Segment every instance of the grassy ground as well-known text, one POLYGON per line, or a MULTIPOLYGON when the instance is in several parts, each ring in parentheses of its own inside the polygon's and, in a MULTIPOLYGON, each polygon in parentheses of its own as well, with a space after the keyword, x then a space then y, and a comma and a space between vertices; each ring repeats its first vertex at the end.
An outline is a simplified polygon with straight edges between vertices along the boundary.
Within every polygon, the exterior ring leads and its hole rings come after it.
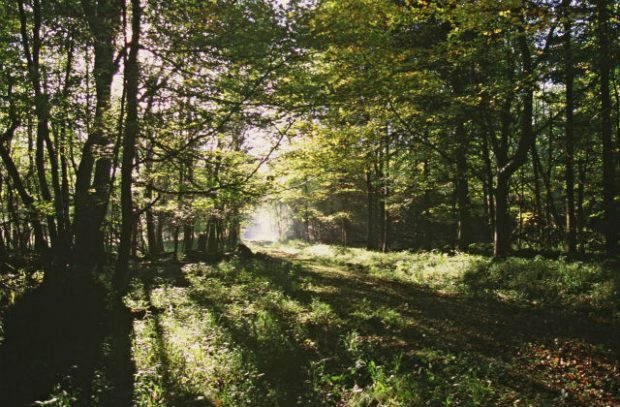
POLYGON ((347 406, 543 406, 562 405, 601 406, 620 405, 620 372, 617 325, 594 321, 581 314, 554 312, 551 305, 573 304, 570 309, 596 311, 597 317, 614 310, 613 299, 594 265, 565 263, 558 272, 558 264, 539 259, 532 262, 513 260, 501 267, 485 259, 463 255, 447 257, 441 254, 381 254, 352 249, 300 245, 258 248, 263 254, 252 261, 227 261, 216 266, 193 264, 184 266, 180 274, 167 267, 153 268, 151 276, 136 283, 131 301, 134 308, 147 310, 145 318, 135 322, 134 356, 137 370, 134 399, 141 406, 315 406, 324 405, 347 406), (485 298, 472 298, 473 291, 487 292, 485 298), (522 281, 536 287, 522 288, 517 281, 522 281), (573 280, 573 288, 558 277, 573 280), (510 278, 523 271, 528 275, 510 278), (579 276, 566 276, 570 270, 579 276))
MULTIPOLYGON (((127 303, 134 312, 131 350, 133 363, 133 403, 138 406, 575 406, 620 406, 620 348, 618 318, 618 281, 611 265, 562 261, 510 259, 500 263, 478 256, 431 253, 373 253, 366 250, 296 244, 251 247, 259 254, 250 260, 235 259, 217 264, 144 264, 134 279, 127 303)), ((79 405, 66 378, 43 405, 79 405)), ((83 405, 108 405, 115 387, 102 380, 83 405)), ((106 377, 105 369, 94 377, 106 377)))

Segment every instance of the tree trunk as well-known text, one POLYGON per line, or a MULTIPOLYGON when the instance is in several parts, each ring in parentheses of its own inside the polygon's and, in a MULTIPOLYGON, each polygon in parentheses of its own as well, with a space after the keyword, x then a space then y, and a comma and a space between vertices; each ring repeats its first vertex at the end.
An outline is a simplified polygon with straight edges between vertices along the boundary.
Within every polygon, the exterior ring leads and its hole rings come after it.
MULTIPOLYGON (((11 180, 14 188, 16 189, 19 196, 28 211, 30 222, 32 224, 35 240, 35 249, 44 260, 47 255, 48 246, 44 236, 43 228, 38 211, 35 206, 35 200, 27 190, 16 166, 10 155, 9 150, 0 142, 0 157, 11 180)), ((9 109, 9 114, 12 118, 13 122, 3 135, 1 139, 10 141, 18 125, 15 115, 14 106, 12 103, 9 109)), ((9 88, 9 95, 12 93, 9 88)), ((19 225, 17 229, 19 232, 19 225)), ((18 238, 18 241, 22 240, 18 238)))
POLYGON ((120 3, 112 0, 100 0, 95 5, 88 1, 83 1, 83 10, 87 18, 90 33, 94 43, 94 73, 96 92, 96 102, 94 124, 82 149, 82 157, 76 174, 74 231, 75 235, 74 258, 74 266, 87 278, 89 273, 96 272, 103 263, 104 257, 104 233, 102 227, 107 209, 109 188, 111 180, 113 132, 109 128, 108 124, 111 113, 111 85, 117 67, 114 61, 116 35, 120 26, 120 3))
POLYGON ((535 140, 535 134, 533 130, 533 97, 534 93, 533 72, 534 68, 526 36, 525 30, 522 28, 517 44, 522 57, 523 79, 522 99, 523 107, 520 126, 520 137, 516 151, 511 159, 507 160, 507 145, 506 138, 508 133, 509 109, 505 109, 504 114, 502 136, 502 147, 497 149, 500 153, 497 158, 499 166, 497 176, 497 184, 495 193, 496 199, 496 226, 494 246, 494 257, 504 257, 508 254, 511 244, 511 238, 510 221, 508 209, 508 187, 510 178, 523 164, 535 140))
POLYGON ((193 220, 189 220, 184 223, 183 230, 183 249, 184 253, 188 253, 189 251, 193 250, 193 242, 194 238, 193 237, 194 229, 193 224, 193 220))
POLYGON ((178 259, 179 245, 179 236, 180 228, 178 225, 174 225, 173 228, 172 234, 173 240, 173 249, 174 259, 178 259))
POLYGON ((8 252, 7 250, 5 241, 4 236, 6 234, 3 227, 0 227, 0 264, 6 262, 8 258, 8 252))
POLYGON ((533 173, 534 178, 533 180, 535 204, 536 216, 537 225, 539 230, 539 239, 541 243, 543 242, 544 232, 548 226, 547 222, 543 220, 542 205, 541 191, 540 180, 540 174, 541 170, 539 167, 538 150, 535 142, 531 150, 533 173))
POLYGON ((132 20, 131 25, 132 35, 128 57, 125 66, 126 96, 127 115, 123 141, 123 149, 121 175, 121 212, 122 218, 119 249, 116 266, 115 287, 118 293, 122 295, 126 292, 129 280, 128 267, 132 244, 132 236, 136 219, 134 213, 132 195, 132 179, 136 142, 139 130, 138 115, 138 102, 137 98, 139 78, 139 66, 138 57, 140 36, 141 12, 140 0, 132 0, 132 20))
POLYGON ((577 211, 576 215, 577 225, 577 237, 579 244, 579 252, 584 255, 585 251, 585 247, 586 243, 584 234, 585 220, 585 214, 584 203, 586 179, 587 174, 586 170, 588 158, 588 150, 586 150, 584 159, 578 160, 577 165, 578 174, 577 179, 578 184, 577 189, 577 211))
POLYGON ((456 158, 456 183, 457 217, 457 248, 460 250, 466 250, 471 240, 470 233, 470 210, 468 176, 468 168, 467 157, 468 141, 463 122, 461 121, 457 124, 456 133, 458 142, 456 158))
POLYGON ((564 54, 565 84, 566 88, 565 99, 565 162, 566 214, 566 223, 565 227, 566 243, 567 250, 569 254, 575 254, 577 246, 574 187, 574 73, 573 66, 571 33, 572 29, 572 23, 570 13, 570 0, 563 0, 562 6, 564 13, 564 32, 563 36, 564 50, 564 54))
POLYGON ((598 66, 600 81, 601 109, 601 133, 603 149, 602 153, 603 159, 603 198, 604 220, 603 225, 606 251, 609 256, 615 255, 617 251, 617 223, 614 200, 615 194, 615 172, 612 139, 610 84, 609 86, 611 68, 609 36, 609 21, 608 10, 609 2, 605 0, 597 0, 596 4, 598 17, 598 66))
POLYGON ((207 237, 206 252, 211 255, 218 253, 218 248, 217 225, 217 221, 214 217, 210 217, 207 224, 207 237))
POLYGON ((495 190, 495 204, 496 212, 494 242, 494 257, 505 257, 508 253, 510 249, 511 239, 511 230, 510 219, 508 209, 508 199, 509 177, 503 173, 499 173, 497 179, 497 184, 495 190))
MULTIPOLYGON (((32 49, 30 45, 30 39, 27 32, 28 24, 23 2, 19 0, 18 5, 20 20, 20 30, 23 49, 26 60, 30 82, 34 93, 35 112, 37 117, 37 131, 35 156, 36 172, 42 198, 46 202, 52 202, 52 197, 47 180, 47 172, 45 166, 45 152, 46 142, 54 181, 55 192, 55 210, 61 220, 62 211, 61 198, 58 177, 58 166, 55 153, 49 135, 49 104, 47 95, 41 85, 40 70, 40 58, 41 40, 40 36, 41 22, 41 1, 35 0, 32 5, 33 20, 32 27, 32 49)), ((56 219, 52 214, 46 216, 50 241, 53 249, 57 249, 58 237, 56 219)), ((62 236, 62 242, 67 241, 66 236, 62 236)))
MULTIPOLYGON (((382 240, 382 252, 388 252, 390 245, 390 219, 387 204, 390 192, 389 184, 390 170, 390 157, 389 138, 387 134, 382 139, 384 145, 383 149, 382 158, 382 212, 383 215, 382 220, 383 227, 382 228, 383 233, 382 240)), ((386 127, 386 133, 388 130, 386 127)))
POLYGON ((488 231, 489 241, 494 241, 495 221, 495 212, 496 214, 494 199, 494 194, 493 171, 491 162, 490 151, 486 133, 483 138, 483 155, 485 171, 485 177, 487 188, 488 200, 488 224, 489 228, 488 231))
POLYGON ((147 207, 145 215, 147 238, 148 253, 151 258, 154 258, 158 256, 157 249, 157 242, 154 216, 152 208, 149 203, 152 201, 152 190, 148 184, 145 189, 145 197, 148 203, 149 207, 147 207))
POLYGON ((366 173, 366 184, 367 206, 367 242, 366 246, 368 250, 373 250, 376 248, 375 244, 376 240, 375 231, 374 203, 373 184, 371 170, 370 168, 367 168, 366 173))
POLYGON ((380 142, 375 154, 375 163, 374 163, 376 178, 379 183, 380 184, 375 186, 375 195, 376 197, 375 201, 376 205, 375 210, 376 218, 375 222, 377 231, 376 232, 377 241, 376 245, 378 249, 383 250, 386 226, 385 219, 385 213, 386 209, 385 204, 385 181, 383 157, 382 142, 380 142))
POLYGON ((160 255, 164 250, 164 232, 163 234, 165 217, 164 213, 159 213, 157 218, 156 239, 155 241, 156 243, 155 255, 160 255))

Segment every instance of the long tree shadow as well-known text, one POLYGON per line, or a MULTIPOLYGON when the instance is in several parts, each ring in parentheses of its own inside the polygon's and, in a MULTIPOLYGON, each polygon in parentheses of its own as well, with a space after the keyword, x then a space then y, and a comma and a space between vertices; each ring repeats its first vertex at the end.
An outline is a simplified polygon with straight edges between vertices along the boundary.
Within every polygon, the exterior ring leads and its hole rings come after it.
MULTIPOLYGON (((518 392, 526 391, 542 394, 550 401, 559 396, 559 388, 551 387, 531 377, 530 373, 511 364, 528 344, 578 340, 597 346, 603 346, 612 351, 611 361, 617 365, 620 358, 616 326, 597 322, 566 313, 521 308, 494 301, 482 301, 440 294, 427 288, 405 283, 371 277, 360 273, 347 272, 311 261, 298 260, 292 261, 278 257, 262 255, 260 259, 241 266, 254 270, 257 276, 269 282, 270 286, 309 308, 314 300, 328 304, 343 324, 332 326, 325 325, 306 332, 319 346, 309 350, 293 338, 287 338, 285 348, 274 342, 260 342, 253 330, 226 316, 226 300, 210 292, 194 292, 191 296, 194 301, 216 313, 220 321, 229 331, 235 340, 256 356, 260 370, 265 373, 272 386, 283 390, 282 406, 292 402, 308 389, 300 384, 308 382, 309 363, 318 358, 334 358, 339 353, 344 353, 339 338, 348 331, 355 329, 367 337, 379 337, 377 353, 387 358, 400 354, 411 355, 416 348, 428 347, 454 353, 466 352, 476 358, 503 366, 500 381, 518 392), (395 329, 385 326, 377 316, 356 321, 354 316, 374 309, 396 310, 415 324, 395 329), (325 289, 313 290, 307 287, 321 287, 325 289)), ((287 320, 286 315, 274 315, 272 319, 279 325, 277 329, 282 332, 295 332, 291 327, 296 322, 287 320)), ((416 366, 416 359, 404 360, 404 368, 416 366)), ((589 405, 585 402, 572 400, 573 405, 589 405)))
POLYGON ((249 317, 243 321, 230 317, 227 312, 227 307, 230 303, 230 299, 224 298, 217 292, 210 292, 191 290, 188 297, 196 304, 207 309, 214 314, 221 328, 228 333, 234 343, 244 349, 245 362, 256 366, 268 390, 272 390, 278 406, 289 406, 298 405, 302 401, 302 397, 310 392, 310 385, 308 381, 308 366, 311 360, 317 356, 316 352, 301 346, 295 336, 296 332, 292 327, 295 323, 280 311, 275 304, 265 304, 257 318, 249 317))
POLYGON ((83 284, 43 285, 22 297, 9 311, 5 319, 5 338, 0 349, 0 405, 16 407, 33 405, 37 401, 57 398, 55 393, 60 392, 68 397, 67 401, 76 406, 89 406, 105 400, 116 406, 130 406, 133 386, 133 371, 130 352, 131 316, 124 307, 114 306, 112 313, 106 309, 104 292, 99 286, 83 284))
POLYGON ((140 274, 140 280, 143 286, 145 300, 153 328, 154 336, 154 351, 160 367, 159 373, 161 377, 164 400, 172 406, 211 407, 214 403, 202 394, 189 391, 186 387, 181 385, 176 379, 173 373, 173 364, 168 353, 168 345, 162 321, 161 310, 154 305, 152 297, 153 290, 163 285, 168 285, 178 287, 185 287, 189 286, 189 282, 180 271, 180 268, 176 266, 171 267, 153 268, 143 270, 140 274))

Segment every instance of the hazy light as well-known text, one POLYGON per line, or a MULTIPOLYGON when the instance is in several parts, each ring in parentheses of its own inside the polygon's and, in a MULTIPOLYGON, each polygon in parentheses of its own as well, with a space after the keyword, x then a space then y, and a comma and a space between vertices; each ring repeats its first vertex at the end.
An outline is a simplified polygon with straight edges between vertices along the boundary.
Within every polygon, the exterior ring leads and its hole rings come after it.
POLYGON ((242 235, 242 239, 247 240, 275 242, 279 240, 278 225, 277 219, 272 210, 266 205, 262 205, 256 208, 253 216, 249 224, 244 229, 242 235))

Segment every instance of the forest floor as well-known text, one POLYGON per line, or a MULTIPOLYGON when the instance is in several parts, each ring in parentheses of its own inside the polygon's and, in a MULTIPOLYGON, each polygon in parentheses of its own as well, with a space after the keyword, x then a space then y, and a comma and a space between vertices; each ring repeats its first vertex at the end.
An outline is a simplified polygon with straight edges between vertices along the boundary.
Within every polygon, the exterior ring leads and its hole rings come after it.
MULTIPOLYGON (((131 345, 132 383, 133 404, 141 406, 620 406, 620 331, 618 323, 617 278, 608 278, 604 266, 560 261, 515 259, 499 265, 483 257, 434 253, 374 253, 363 250, 298 244, 294 245, 253 245, 256 255, 251 259, 233 259, 216 264, 144 264, 135 277, 127 303, 134 315, 131 345)), ((64 377, 47 400, 37 405, 104 405, 115 385, 99 380, 86 402, 78 400, 70 377, 64 377)), ((104 365, 94 378, 111 377, 104 365)))

